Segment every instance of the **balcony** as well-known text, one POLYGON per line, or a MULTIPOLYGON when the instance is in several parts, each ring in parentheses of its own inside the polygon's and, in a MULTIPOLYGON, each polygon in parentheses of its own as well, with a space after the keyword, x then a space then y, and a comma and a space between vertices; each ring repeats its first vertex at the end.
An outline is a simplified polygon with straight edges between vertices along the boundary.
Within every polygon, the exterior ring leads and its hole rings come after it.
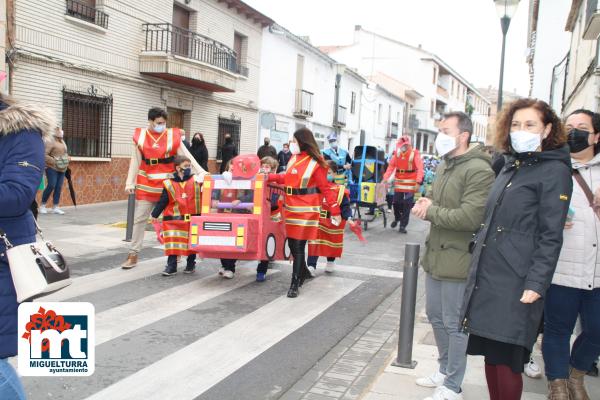
POLYGON ((87 5, 75 0, 66 0, 66 15, 101 27, 107 30, 109 16, 105 13, 93 7, 87 5))
POLYGON ((293 114, 296 117, 305 119, 313 116, 312 105, 312 101, 313 93, 307 91, 302 89, 296 89, 295 108, 293 114))
POLYGON ((180 28, 168 23, 159 24, 144 24, 143 28, 146 33, 145 47, 140 56, 140 73, 213 92, 235 92, 237 74, 247 71, 247 67, 238 65, 235 52, 223 44, 194 32, 180 28))
POLYGON ((584 28, 583 39, 589 40, 593 40, 597 39, 600 34, 600 9, 598 5, 598 0, 587 0, 586 15, 586 20, 584 28))
MULTIPOLYGON (((343 106, 339 105, 338 104, 337 120, 333 120, 333 126, 336 127, 345 127, 346 125, 347 108, 343 106)), ((335 116, 334 119, 336 119, 335 116)))
POLYGON ((447 89, 442 86, 438 84, 437 87, 437 94, 441 96, 446 99, 449 98, 449 93, 447 89))

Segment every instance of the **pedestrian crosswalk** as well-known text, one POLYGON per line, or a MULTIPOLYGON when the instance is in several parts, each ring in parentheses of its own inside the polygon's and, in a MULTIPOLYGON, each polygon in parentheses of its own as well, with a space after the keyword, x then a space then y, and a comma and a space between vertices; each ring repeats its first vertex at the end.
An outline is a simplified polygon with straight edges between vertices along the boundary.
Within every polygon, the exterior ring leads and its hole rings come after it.
MULTIPOLYGON (((248 398, 277 398, 284 387, 261 387, 245 380, 242 375, 252 375, 253 365, 266 354, 281 363, 272 372, 296 362, 289 354, 278 354, 290 343, 298 341, 307 330, 317 337, 321 332, 327 332, 327 341, 342 339, 346 333, 330 315, 351 316, 356 324, 387 294, 399 285, 402 274, 396 271, 358 266, 340 265, 335 274, 322 274, 305 283, 297 300, 286 298, 286 291, 290 277, 290 263, 275 263, 265 283, 255 283, 255 262, 239 263, 235 278, 227 280, 217 276, 217 260, 205 261, 196 274, 166 278, 158 275, 164 266, 164 257, 143 261, 136 268, 127 271, 116 268, 75 278, 71 286, 62 291, 46 296, 42 301, 67 301, 71 299, 96 302, 96 373, 90 378, 24 378, 25 386, 30 398, 111 400, 225 398, 214 394, 225 382, 235 381, 241 388, 248 384, 248 398)), ((300 363, 311 367, 329 349, 324 349, 324 353, 296 354, 299 358, 308 357, 300 363)), ((282 372, 290 382, 301 377, 305 370, 282 372)))

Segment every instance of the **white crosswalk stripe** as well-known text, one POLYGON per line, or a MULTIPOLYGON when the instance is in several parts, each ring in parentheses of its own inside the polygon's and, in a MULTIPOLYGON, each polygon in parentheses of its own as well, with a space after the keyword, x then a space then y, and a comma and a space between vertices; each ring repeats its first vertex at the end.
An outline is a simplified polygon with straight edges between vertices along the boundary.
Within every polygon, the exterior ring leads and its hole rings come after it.
POLYGON ((253 312, 164 358, 128 377, 91 396, 88 400, 110 399, 114 400, 139 399, 192 399, 198 396, 301 327, 360 285, 362 281, 333 277, 322 277, 304 285, 300 298, 292 299, 282 296, 253 312), (168 395, 163 391, 168 388, 168 395))

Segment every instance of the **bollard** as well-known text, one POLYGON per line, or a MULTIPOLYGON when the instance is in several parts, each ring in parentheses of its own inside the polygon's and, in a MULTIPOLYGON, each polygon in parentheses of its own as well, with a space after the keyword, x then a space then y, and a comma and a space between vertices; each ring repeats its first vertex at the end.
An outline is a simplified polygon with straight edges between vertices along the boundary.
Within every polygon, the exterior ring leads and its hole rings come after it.
POLYGON ((416 302, 419 254, 421 245, 412 243, 407 243, 405 247, 405 255, 403 275, 401 304, 397 359, 392 364, 393 366, 414 369, 417 364, 412 358, 412 352, 414 332, 415 312, 416 302))
POLYGON ((135 194, 129 194, 128 198, 127 217, 126 236, 124 241, 131 242, 132 238, 134 221, 135 209, 135 194))

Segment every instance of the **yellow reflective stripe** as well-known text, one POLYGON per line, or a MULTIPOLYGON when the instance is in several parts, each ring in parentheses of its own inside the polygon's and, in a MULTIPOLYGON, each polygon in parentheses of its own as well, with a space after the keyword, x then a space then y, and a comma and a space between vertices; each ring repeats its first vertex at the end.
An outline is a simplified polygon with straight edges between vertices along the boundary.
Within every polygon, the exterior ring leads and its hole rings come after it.
POLYGON ((313 212, 317 213, 321 211, 319 206, 294 206, 284 205, 284 208, 288 211, 296 213, 313 212))
POLYGON ((180 211, 179 206, 176 199, 176 193, 171 180, 164 180, 164 185, 167 190, 170 194, 172 198, 173 204, 174 202, 173 212, 175 216, 179 216, 180 215, 180 211))
POLYGON ((285 221, 286 224, 289 225, 303 226, 316 227, 320 224, 319 223, 318 221, 307 220, 290 218, 286 218, 285 221))
POLYGON ((306 188, 308 185, 309 180, 317 165, 317 161, 313 159, 312 158, 309 162, 307 167, 302 178, 300 188, 306 188))
POLYGON ((415 189, 415 187, 413 186, 407 186, 397 185, 399 186, 394 186, 394 189, 398 189, 409 190, 414 191, 415 189))
POLYGON ((162 188, 157 188, 149 186, 138 184, 136 184, 136 189, 138 189, 142 191, 153 193, 162 193, 162 188))
POLYGON ((166 158, 170 156, 170 152, 172 151, 173 147, 173 129, 168 129, 167 132, 167 145, 166 152, 165 156, 166 158))
POLYGON ((291 169, 296 162, 297 157, 295 156, 297 155, 293 155, 289 161, 286 167, 287 168, 286 171, 291 169))
POLYGON ((398 183, 416 183, 416 180, 414 179, 395 179, 395 182, 398 183))
POLYGON ((140 169, 139 171, 138 169, 138 175, 139 175, 152 180, 160 180, 169 179, 173 177, 173 173, 157 173, 149 174, 145 171, 140 169))
POLYGON ((342 202, 344 197, 345 191, 344 187, 341 186, 337 189, 339 190, 338 195, 337 201, 338 205, 341 205, 342 202))
POLYGON ((144 148, 143 147, 147 133, 147 129, 143 129, 140 134, 138 138, 138 142, 137 143, 138 147, 140 150, 144 148))
POLYGON ((332 235, 338 234, 342 234, 344 233, 344 229, 331 229, 327 228, 322 225, 320 225, 318 229, 329 234, 334 234, 332 235))
POLYGON ((318 245, 325 245, 329 247, 338 248, 343 248, 343 243, 335 243, 330 241, 319 239, 315 239, 317 240, 309 240, 309 244, 318 245))
POLYGON ((183 236, 187 237, 188 233, 188 231, 186 230, 164 230, 163 233, 163 237, 168 237, 183 236))
POLYGON ((194 182, 193 182, 195 190, 195 212, 198 213, 200 212, 201 208, 201 189, 200 185, 194 182))
POLYGON ((184 250, 188 250, 188 245, 186 244, 173 242, 171 243, 165 243, 164 245, 166 250, 175 249, 184 250))

